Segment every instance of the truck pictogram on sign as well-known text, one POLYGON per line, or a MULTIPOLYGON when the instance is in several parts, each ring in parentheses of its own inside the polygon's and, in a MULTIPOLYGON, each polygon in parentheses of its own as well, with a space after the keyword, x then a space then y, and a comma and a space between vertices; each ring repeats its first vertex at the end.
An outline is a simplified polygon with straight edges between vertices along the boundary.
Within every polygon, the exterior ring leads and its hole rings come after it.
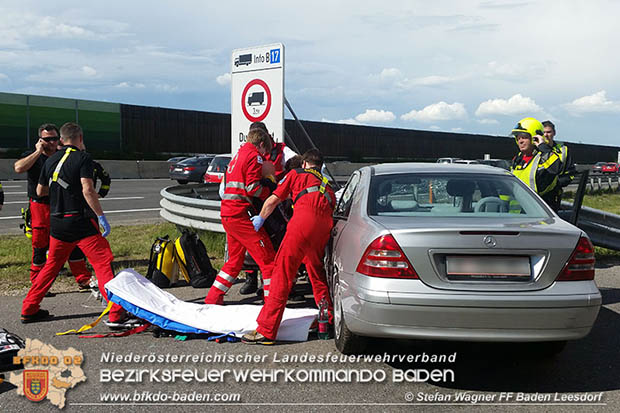
POLYGON ((235 58, 235 62, 234 63, 236 67, 237 67, 241 65, 250 65, 252 62, 252 54, 243 54, 235 58))
POLYGON ((264 101, 264 92, 253 92, 255 93, 251 93, 248 97, 247 105, 250 106, 254 103, 258 103, 259 105, 263 105, 264 101))
POLYGON ((266 82, 261 79, 253 79, 246 85, 241 95, 241 105, 245 118, 251 122, 256 122, 261 121, 266 118, 270 110, 272 101, 271 92, 266 82))

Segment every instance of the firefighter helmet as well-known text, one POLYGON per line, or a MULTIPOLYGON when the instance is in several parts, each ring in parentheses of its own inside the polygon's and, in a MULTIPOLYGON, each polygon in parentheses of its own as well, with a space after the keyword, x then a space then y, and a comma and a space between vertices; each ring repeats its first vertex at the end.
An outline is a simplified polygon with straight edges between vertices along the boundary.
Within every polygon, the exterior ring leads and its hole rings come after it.
POLYGON ((530 135, 530 139, 537 135, 543 136, 543 131, 544 129, 542 123, 536 119, 531 117, 527 117, 519 121, 516 126, 512 130, 512 134, 515 138, 515 142, 517 140, 517 136, 521 133, 526 133, 530 135))

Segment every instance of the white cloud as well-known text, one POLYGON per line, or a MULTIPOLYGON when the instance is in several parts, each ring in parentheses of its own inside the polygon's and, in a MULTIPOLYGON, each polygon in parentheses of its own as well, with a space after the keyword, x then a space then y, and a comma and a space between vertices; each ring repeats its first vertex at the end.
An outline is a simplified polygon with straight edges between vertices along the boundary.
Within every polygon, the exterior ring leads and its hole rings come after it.
POLYGON ((396 68, 384 68, 380 74, 381 79, 388 79, 401 78, 402 74, 400 70, 396 68))
POLYGON ((422 86, 432 87, 433 86, 439 86, 454 82, 459 79, 455 77, 450 77, 434 75, 429 76, 421 77, 410 79, 406 78, 396 83, 397 86, 406 89, 422 86))
POLYGON ((480 104, 475 113, 479 117, 491 115, 514 115, 533 112, 538 113, 542 112, 543 110, 534 100, 528 97, 525 97, 520 94, 516 94, 507 100, 499 98, 495 99, 490 99, 480 104))
POLYGON ((0 80, 4 81, 9 80, 9 78, 6 74, 2 73, 0 73, 0 80))
POLYGON ((451 120, 458 119, 463 119, 467 117, 467 112, 463 104, 457 102, 450 104, 442 101, 427 106, 421 110, 417 111, 415 109, 401 116, 402 120, 410 121, 413 120, 421 122, 430 122, 451 120))
POLYGON ((356 120, 352 118, 344 119, 340 120, 336 120, 336 121, 325 118, 322 118, 321 121, 322 122, 334 123, 343 124, 357 125, 361 125, 361 123, 356 120))
POLYGON ((477 120, 478 123, 483 124, 491 125, 495 124, 499 124, 499 121, 493 119, 483 118, 485 119, 481 119, 477 120))
POLYGON ((97 70, 89 66, 83 66, 82 69, 82 73, 87 76, 90 77, 94 76, 97 74, 97 70))
POLYGON ((114 86, 114 87, 119 88, 137 88, 141 89, 147 87, 142 83, 135 83, 124 81, 114 86))
POLYGON ((574 114, 597 112, 609 113, 620 112, 620 101, 612 101, 607 99, 605 90, 602 90, 591 95, 578 98, 567 104, 563 105, 568 111, 574 114))
POLYGON ((224 86, 229 85, 231 82, 231 74, 229 73, 225 73, 216 77, 216 81, 219 85, 224 86))
POLYGON ((394 114, 390 111, 379 110, 371 109, 367 109, 365 112, 356 116, 354 119, 362 123, 388 122, 392 121, 396 118, 394 114))
POLYGON ((463 131, 463 128, 459 127, 454 127, 456 128, 451 128, 451 131, 454 132, 459 132, 463 131))

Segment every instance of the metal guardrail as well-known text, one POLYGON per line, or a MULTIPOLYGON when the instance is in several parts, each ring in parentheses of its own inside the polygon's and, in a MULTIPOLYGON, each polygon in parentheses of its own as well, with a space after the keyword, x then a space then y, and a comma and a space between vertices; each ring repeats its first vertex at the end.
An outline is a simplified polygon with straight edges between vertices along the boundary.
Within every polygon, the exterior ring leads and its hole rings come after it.
POLYGON ((162 189, 160 193, 162 197, 160 204, 162 208, 160 212, 161 217, 174 224, 190 228, 224 233, 225 232, 221 223, 220 214, 220 202, 218 192, 219 184, 190 184, 186 185, 169 187, 162 189))
MULTIPOLYGON (((218 194, 218 184, 189 184, 180 186, 171 186, 161 190, 162 199, 160 203, 162 208, 160 212, 161 217, 174 224, 190 228, 225 233, 220 218, 220 202, 218 194)), ((620 216, 588 207, 582 206, 579 210, 577 226, 586 232, 591 239, 594 245, 620 251, 620 216)), ((572 212, 572 203, 562 202, 564 210, 559 213, 563 219, 570 220, 572 212)))

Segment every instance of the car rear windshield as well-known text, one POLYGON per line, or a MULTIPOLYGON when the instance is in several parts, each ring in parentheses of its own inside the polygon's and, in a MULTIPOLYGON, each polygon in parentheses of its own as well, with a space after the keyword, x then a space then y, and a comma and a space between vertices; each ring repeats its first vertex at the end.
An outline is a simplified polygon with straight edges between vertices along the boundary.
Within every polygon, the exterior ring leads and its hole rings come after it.
POLYGON ((177 164, 184 166, 199 165, 200 165, 204 166, 209 164, 212 160, 214 158, 204 157, 192 157, 194 158, 189 158, 182 161, 177 164))
POLYGON ((229 163, 231 158, 229 157, 215 157, 211 162, 207 170, 209 172, 223 173, 227 167, 229 163))
POLYGON ((522 182, 512 175, 489 175, 488 174, 448 174, 442 175, 432 174, 401 174, 379 175, 372 177, 368 201, 368 215, 430 217, 464 217, 521 218, 525 217, 545 219, 551 217, 543 205, 522 182))

